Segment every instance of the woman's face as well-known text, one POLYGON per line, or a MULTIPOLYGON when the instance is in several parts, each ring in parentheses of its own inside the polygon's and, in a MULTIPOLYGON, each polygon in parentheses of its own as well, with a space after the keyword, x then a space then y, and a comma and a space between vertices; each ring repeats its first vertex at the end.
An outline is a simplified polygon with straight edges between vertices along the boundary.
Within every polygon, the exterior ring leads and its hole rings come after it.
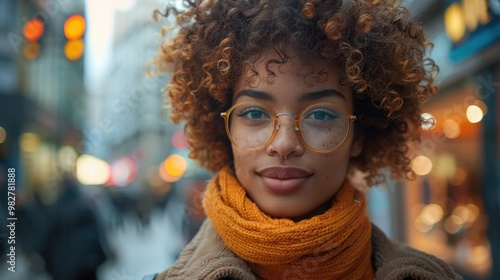
MULTIPOLYGON (((288 114, 278 116, 279 129, 270 143, 261 149, 253 150, 242 149, 232 144, 236 177, 247 192, 249 198, 257 204, 262 211, 273 217, 288 218, 299 220, 319 214, 326 210, 330 200, 340 188, 345 178, 350 158, 361 153, 361 140, 354 141, 352 125, 351 131, 342 145, 331 153, 319 153, 309 149, 301 142, 298 134, 294 129, 295 122, 293 117, 288 114)), ((337 68, 320 60, 314 61, 308 65, 304 65, 297 59, 291 58, 285 65, 272 64, 268 67, 276 76, 270 76, 266 70, 265 62, 272 58, 280 59, 274 51, 269 51, 257 61, 255 68, 258 76, 251 70, 245 71, 234 87, 233 105, 242 102, 258 102, 266 105, 276 113, 289 113, 296 116, 308 106, 321 102, 333 103, 351 115, 353 111, 353 96, 349 88, 339 86, 339 77, 337 68)), ((250 115, 253 118, 260 115, 250 115)))

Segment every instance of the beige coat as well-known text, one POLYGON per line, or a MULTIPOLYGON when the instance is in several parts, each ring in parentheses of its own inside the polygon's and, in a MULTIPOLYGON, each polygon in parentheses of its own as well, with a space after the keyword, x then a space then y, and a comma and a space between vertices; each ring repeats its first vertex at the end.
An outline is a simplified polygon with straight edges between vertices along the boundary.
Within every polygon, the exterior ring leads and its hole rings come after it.
MULTIPOLYGON (((206 219, 197 234, 184 250, 177 261, 173 266, 156 276, 155 280, 187 280, 220 280, 224 279, 247 280, 257 279, 244 261, 227 248, 209 220, 206 219)), ((372 238, 373 252, 372 259, 375 269, 377 279, 392 280, 405 279, 461 279, 448 264, 433 256, 416 250, 404 245, 400 245, 390 241, 380 229, 373 225, 372 230, 372 238)))

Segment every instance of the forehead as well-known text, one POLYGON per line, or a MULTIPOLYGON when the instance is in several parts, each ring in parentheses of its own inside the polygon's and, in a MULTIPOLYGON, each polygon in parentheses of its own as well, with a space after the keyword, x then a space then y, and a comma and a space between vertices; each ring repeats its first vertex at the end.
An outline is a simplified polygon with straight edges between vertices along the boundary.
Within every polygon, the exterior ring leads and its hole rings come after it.
POLYGON ((275 85, 276 80, 283 79, 288 80, 287 84, 294 87, 307 88, 329 84, 338 84, 338 68, 332 63, 327 63, 326 60, 319 57, 307 60, 301 58, 293 51, 287 51, 286 58, 275 50, 268 50, 260 55, 251 59, 245 63, 241 76, 235 85, 236 88, 255 87, 275 85))
POLYGON ((237 80, 232 97, 232 103, 241 102, 248 99, 256 99, 272 103, 272 106, 276 106, 283 109, 290 108, 298 109, 300 107, 317 102, 332 102, 348 109, 352 109, 353 103, 353 96, 350 87, 341 86, 339 82, 339 69, 332 63, 320 58, 312 59, 305 61, 292 52, 287 53, 288 56, 284 59, 280 54, 273 50, 271 50, 248 62, 242 72, 241 77, 237 80))

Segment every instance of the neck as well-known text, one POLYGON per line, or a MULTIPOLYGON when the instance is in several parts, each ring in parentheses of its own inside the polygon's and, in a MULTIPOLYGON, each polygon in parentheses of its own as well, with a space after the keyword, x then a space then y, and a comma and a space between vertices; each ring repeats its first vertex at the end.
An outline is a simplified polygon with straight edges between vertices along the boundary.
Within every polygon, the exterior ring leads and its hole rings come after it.
POLYGON ((334 197, 333 197, 324 202, 323 204, 316 208, 312 211, 300 216, 291 218, 290 219, 295 222, 299 222, 303 220, 309 219, 313 217, 321 215, 327 212, 331 207, 334 197))

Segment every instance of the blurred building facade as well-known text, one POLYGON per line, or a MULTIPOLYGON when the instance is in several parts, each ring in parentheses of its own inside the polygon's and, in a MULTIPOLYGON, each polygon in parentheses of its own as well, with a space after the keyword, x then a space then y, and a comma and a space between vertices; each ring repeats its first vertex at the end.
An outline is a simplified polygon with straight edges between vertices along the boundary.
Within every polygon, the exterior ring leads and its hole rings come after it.
POLYGON ((129 201, 128 206, 118 206, 118 211, 135 212, 144 223, 157 206, 164 207, 168 197, 172 197, 167 206, 177 228, 184 227, 187 232, 190 228, 189 219, 183 218, 194 210, 189 204, 193 199, 184 197, 191 194, 191 185, 197 186, 206 179, 206 173, 187 157, 187 145, 182 124, 175 125, 168 119, 168 109, 164 107, 164 97, 162 90, 168 83, 169 75, 153 76, 147 75, 148 62, 152 60, 159 46, 161 26, 172 23, 160 16, 158 21, 153 20, 153 11, 165 9, 167 4, 172 5, 180 4, 182 1, 168 1, 149 0, 145 1, 131 1, 131 6, 116 11, 114 17, 113 30, 109 63, 106 74, 98 84, 89 86, 90 91, 87 97, 88 119, 84 132, 85 152, 105 161, 110 165, 109 179, 101 183, 102 188, 117 205, 122 201, 129 201))
POLYGON ((441 69, 436 79, 439 90, 438 96, 431 98, 424 106, 425 118, 433 117, 436 123, 423 131, 422 141, 415 149, 415 158, 411 164, 418 176, 416 180, 407 182, 402 191, 392 194, 395 206, 392 211, 398 210, 391 228, 397 227, 395 235, 412 246, 436 255, 451 263, 466 279, 500 279, 500 221, 496 216, 500 209, 500 108, 498 95, 500 91, 500 0, 447 0, 443 1, 407 1, 410 8, 423 23, 434 46, 430 55, 441 69))
MULTIPOLYGON (((16 168, 16 200, 19 208, 36 193, 46 204, 54 203, 61 190, 57 187, 62 171, 71 171, 74 166, 78 144, 81 140, 81 130, 83 126, 85 109, 83 105, 84 96, 83 77, 84 69, 81 48, 78 55, 68 58, 67 45, 69 39, 65 36, 64 25, 69 16, 76 14, 84 17, 84 1, 18 1, 0 0, 0 162, 0 182, 6 182, 6 168, 16 168)), ((2 206, 6 202, 7 188, 1 188, 2 206)), ((1 216, 7 215, 5 211, 1 211, 1 216)), ((1 228, 2 234, 7 229, 1 228)))
POLYGON ((155 40, 154 34, 159 32, 161 26, 154 22, 152 16, 154 8, 159 6, 158 1, 151 0, 138 3, 126 11, 116 11, 114 17, 114 31, 111 43, 110 61, 107 73, 97 88, 97 92, 89 92, 88 101, 88 115, 92 117, 87 124, 85 132, 89 153, 104 159, 112 164, 123 157, 134 161, 134 173, 133 178, 114 178, 115 182, 107 182, 111 185, 125 186, 142 184, 146 178, 147 168, 151 162, 160 163, 172 145, 167 140, 175 128, 168 120, 162 107, 163 100, 161 89, 167 84, 167 78, 150 77, 146 76, 146 63, 153 58, 158 46, 155 40))

